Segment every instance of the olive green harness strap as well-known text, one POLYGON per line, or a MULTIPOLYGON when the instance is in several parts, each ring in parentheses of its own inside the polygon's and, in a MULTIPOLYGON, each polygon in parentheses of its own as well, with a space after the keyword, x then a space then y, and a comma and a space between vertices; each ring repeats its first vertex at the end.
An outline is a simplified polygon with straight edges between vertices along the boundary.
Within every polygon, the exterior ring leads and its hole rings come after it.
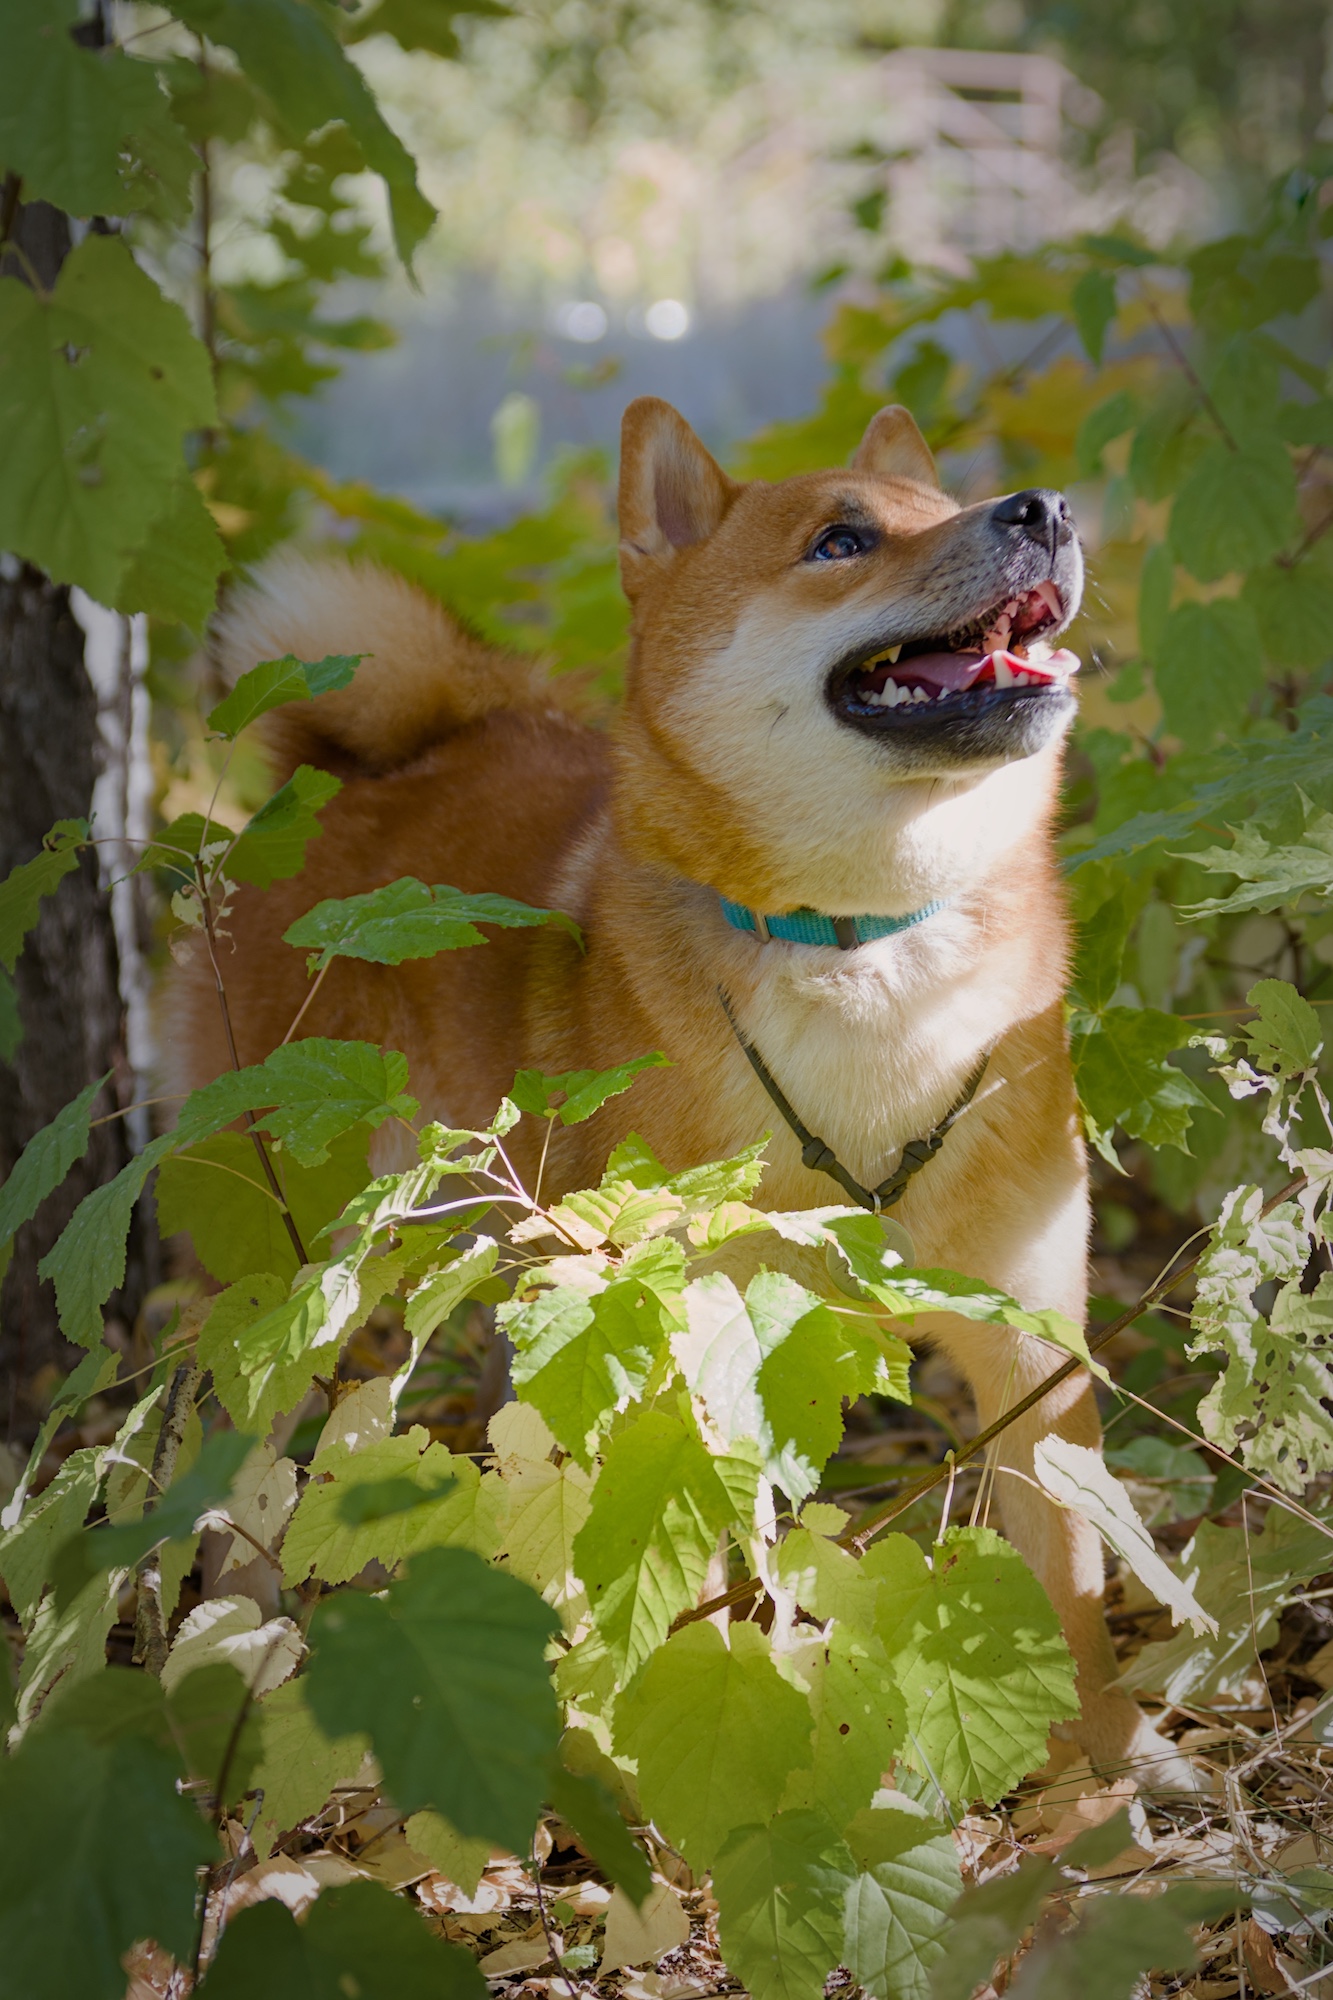
POLYGON ((837 1158, 825 1141, 811 1133, 798 1116, 755 1047, 747 1039, 739 1025, 726 991, 719 985, 718 996, 737 1041, 769 1097, 800 1144, 802 1162, 809 1170, 821 1172, 836 1181, 853 1202, 877 1214, 897 1204, 913 1177, 938 1153, 949 1131, 971 1101, 982 1080, 990 1056, 985 1055, 967 1079, 960 1094, 941 1120, 923 1137, 905 1143, 897 1169, 874 1189, 863 1187, 837 1158))

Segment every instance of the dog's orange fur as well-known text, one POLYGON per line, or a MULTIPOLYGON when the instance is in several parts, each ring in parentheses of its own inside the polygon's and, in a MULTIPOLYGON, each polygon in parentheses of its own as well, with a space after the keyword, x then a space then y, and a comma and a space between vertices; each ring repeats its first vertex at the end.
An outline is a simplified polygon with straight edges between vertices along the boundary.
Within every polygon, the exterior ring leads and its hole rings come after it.
MULTIPOLYGON (((599 1068, 656 1049, 671 1058, 584 1125, 556 1130, 544 1182, 549 1194, 596 1181, 611 1145, 636 1128, 673 1170, 730 1154, 776 1126, 759 1199, 770 1208, 816 1207, 840 1198, 829 1180, 807 1171, 736 1044, 716 996, 719 983, 803 1118, 867 1184, 889 1172, 903 1143, 939 1120, 983 1051, 992 1052, 981 1093, 898 1208, 923 1265, 957 1269, 1081 1320, 1085 1304, 1087 1181, 1061 1010, 1069 942, 1049 837, 1059 778, 1059 743, 1015 764, 907 776, 827 715, 818 661, 858 643, 887 606, 931 595, 978 563, 977 508, 962 512, 938 490, 926 447, 904 411, 877 417, 851 469, 741 487, 727 478, 673 410, 645 398, 627 412, 621 486, 622 574, 635 619, 625 710, 611 739, 563 715, 529 663, 482 647, 426 596, 376 568, 280 561, 231 610, 221 639, 236 671, 281 653, 369 652, 351 688, 272 717, 268 736, 283 774, 303 758, 344 777, 300 877, 236 897, 224 970, 241 1062, 258 1061, 283 1038, 308 989, 303 954, 280 942, 287 924, 323 897, 352 895, 406 875, 567 910, 584 930, 586 953, 557 931, 493 933, 489 945, 392 968, 337 961, 302 1022, 302 1033, 366 1039, 405 1051, 425 1112, 461 1128, 486 1123, 518 1066, 599 1068), (951 907, 912 930, 851 952, 761 942, 725 924, 717 893, 758 908, 905 913, 941 896, 951 907), (851 506, 880 525, 882 540, 859 565, 803 563, 811 538, 851 506)), ((1004 1522, 1051 1594, 1079 1664, 1083 1745, 1101 1763, 1162 1749, 1121 1694, 1102 1614, 1102 1550, 1091 1526, 1003 1472, 996 1483, 1004 1522)), ((1051 1350, 997 1329, 944 1318, 927 1329, 973 1386, 984 1425, 1051 1369, 1051 1350)), ((199 963, 177 978, 172 1021, 180 1084, 201 1084, 228 1064, 211 974, 199 963)), ((1004 1435, 1000 1464, 1030 1474, 1033 1442, 1052 1429, 1087 1446, 1100 1439, 1093 1394, 1080 1374, 1004 1435)))

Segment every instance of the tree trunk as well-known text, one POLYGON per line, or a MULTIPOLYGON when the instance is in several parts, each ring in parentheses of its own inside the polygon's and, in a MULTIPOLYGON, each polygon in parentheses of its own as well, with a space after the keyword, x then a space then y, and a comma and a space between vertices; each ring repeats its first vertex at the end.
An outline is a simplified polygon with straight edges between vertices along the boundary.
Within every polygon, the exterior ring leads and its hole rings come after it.
MULTIPOLYGON (((8 1174, 27 1141, 89 1082, 111 1069, 113 1080, 95 1108, 98 1114, 132 1102, 135 1082, 126 1055, 120 970, 110 901, 92 851, 41 905, 39 922, 26 940, 14 974, 22 1039, 0 1071, 0 1179, 8 1174)), ((85 667, 84 634, 70 607, 70 593, 29 565, 5 556, 0 565, 0 879, 39 851, 43 836, 57 819, 89 817, 101 759, 97 699, 85 667)), ((0 1294, 0 1416, 14 1441, 30 1436, 56 1382, 78 1355, 59 1332, 52 1286, 37 1277, 36 1266, 84 1195, 113 1176, 129 1158, 130 1138, 122 1119, 95 1128, 88 1154, 18 1236, 0 1294)), ((13 179, 5 185, 7 242, 19 245, 27 266, 11 253, 0 255, 0 276, 35 277, 44 288, 53 285, 70 243, 68 219, 44 203, 19 204, 13 179)), ((108 1334, 116 1345, 125 1343, 155 1268, 152 1228, 136 1217, 124 1285, 108 1308, 108 1334)))

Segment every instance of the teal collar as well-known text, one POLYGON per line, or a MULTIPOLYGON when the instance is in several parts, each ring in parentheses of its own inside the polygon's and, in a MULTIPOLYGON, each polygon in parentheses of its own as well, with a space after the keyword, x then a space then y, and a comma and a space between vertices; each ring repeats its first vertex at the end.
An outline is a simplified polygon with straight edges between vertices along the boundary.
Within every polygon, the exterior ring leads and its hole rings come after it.
POLYGON ((762 941, 774 938, 805 945, 836 947, 845 951, 874 940, 904 932, 947 907, 947 901, 936 900, 905 916, 864 915, 848 917, 834 917, 806 908, 770 917, 720 896, 719 900, 725 920, 735 929, 755 934, 762 941))

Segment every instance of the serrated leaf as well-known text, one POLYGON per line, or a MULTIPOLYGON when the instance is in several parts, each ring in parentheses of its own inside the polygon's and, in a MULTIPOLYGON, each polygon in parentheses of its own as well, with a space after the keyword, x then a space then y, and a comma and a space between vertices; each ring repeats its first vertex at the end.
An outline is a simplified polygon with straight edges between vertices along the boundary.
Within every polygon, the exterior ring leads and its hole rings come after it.
POLYGON ((473 1896, 483 1873, 491 1858, 493 1844, 490 1840, 466 1839, 440 1814, 428 1810, 412 1814, 403 1828, 410 1848, 424 1857, 469 1898, 473 1896))
POLYGON ((903 1748, 904 1704, 880 1642, 870 1634, 836 1624, 825 1639, 809 1640, 793 1651, 788 1671, 804 1685, 814 1723, 811 1766, 792 1774, 782 1801, 785 1808, 807 1807, 823 1811, 840 1828, 870 1803, 895 1755, 903 1748))
POLYGON ((302 871, 307 843, 322 832, 318 819, 319 812, 343 788, 337 777, 302 764, 279 790, 250 818, 226 858, 226 871, 233 879, 265 889, 302 871))
POLYGON ((15 1613, 25 1630, 30 1627, 49 1576, 54 1553, 79 1529, 102 1484, 101 1450, 84 1446, 69 1454, 45 1489, 28 1508, 22 1520, 0 1538, 0 1569, 15 1613))
POLYGON ((1333 578, 1306 563, 1289 566, 1270 565, 1250 570, 1241 593, 1255 615, 1266 657, 1276 665, 1305 670, 1322 666, 1333 649, 1333 578))
POLYGON ((120 1592, 126 1576, 123 1570, 93 1577, 71 1600, 65 1601, 50 1589, 41 1600, 24 1648, 17 1700, 17 1724, 22 1731, 33 1721, 57 1683, 64 1689, 88 1677, 101 1676, 107 1665, 106 1640, 117 1617, 120 1592))
POLYGON ((31 860, 14 868, 0 885, 0 965, 12 975, 26 935, 38 922, 41 900, 53 892, 65 875, 77 868, 79 852, 88 839, 89 829, 86 820, 58 821, 44 837, 41 852, 31 860))
POLYGON ((1299 1277, 1293 1275, 1277 1294, 1267 1321, 1255 1313, 1244 1336, 1237 1339, 1236 1322, 1231 1322, 1226 1368, 1198 1406, 1198 1423, 1210 1442, 1239 1456, 1245 1465, 1294 1495, 1303 1493, 1310 1480, 1333 1467, 1333 1431, 1328 1418, 1328 1402, 1333 1396, 1333 1275, 1324 1272, 1313 1294, 1303 1293, 1299 1277))
POLYGON ((369 1733, 388 1790, 405 1813, 428 1806, 446 1815, 463 1835, 488 1836, 514 1853, 527 1851, 558 1736, 557 1707, 543 1653, 559 1619, 534 1591, 462 1549, 440 1547, 415 1556, 405 1577, 377 1596, 344 1592, 318 1608, 311 1630, 313 1655, 308 1672, 310 1708, 327 1734, 369 1733))
POLYGON ((1252 437, 1236 452, 1220 441, 1203 451, 1176 497, 1170 521, 1170 541, 1178 560, 1200 581, 1212 582, 1234 571, 1248 571, 1280 550, 1297 524, 1295 472, 1287 449, 1276 438, 1252 437))
POLYGON ((242 1910, 228 1922, 202 1990, 210 2000, 260 2000, 263 1995, 301 1996, 301 2000, 406 2000, 484 2000, 488 1989, 470 1953, 435 1936, 411 1903, 377 1883, 362 1880, 324 1891, 300 1923, 279 1900, 271 1899, 242 1910))
POLYGON ((285 135, 298 142, 340 119, 363 154, 366 166, 385 180, 396 246, 404 264, 410 268, 413 252, 435 219, 435 210, 418 190, 413 160, 386 122, 362 74, 349 60, 321 16, 295 0, 270 0, 261 11, 241 0, 182 0, 177 14, 195 31, 233 50, 249 80, 264 93, 285 135))
POLYGON ((1187 1152, 1194 1110, 1211 1108, 1196 1083, 1165 1059, 1188 1039, 1188 1027, 1178 1016, 1143 1007, 1113 1006, 1094 1014, 1076 1013, 1071 1022, 1071 1051, 1077 1090, 1090 1138, 1110 1164, 1117 1165, 1112 1138, 1118 1128, 1154 1147, 1172 1146, 1187 1152))
MULTIPOLYGON (((573 1544, 578 1573, 587 1590, 595 1624, 626 1678, 662 1643, 675 1616, 697 1602, 717 1540, 726 1528, 741 1525, 735 1496, 715 1459, 684 1420, 656 1407, 630 1420, 611 1442, 594 1489, 590 1515, 573 1544)), ((757 1484, 758 1465, 753 1461, 751 1496, 757 1484)), ((732 1464, 745 1466, 738 1447, 732 1464)))
POLYGON ((292 1587, 313 1573, 328 1585, 348 1581, 374 1560, 391 1570, 426 1547, 465 1546, 488 1558, 500 1548, 506 1510, 505 1491, 496 1474, 481 1476, 474 1461, 453 1454, 418 1425, 406 1433, 367 1444, 355 1451, 337 1446, 320 1456, 324 1482, 308 1484, 283 1543, 284 1580, 292 1587))
POLYGON ((91 1084, 59 1112, 55 1118, 29 1141, 0 1189, 0 1252, 22 1225, 31 1219, 49 1194, 60 1185, 75 1162, 82 1158, 88 1147, 92 1103, 111 1077, 111 1071, 91 1084))
MULTIPOLYGON (((196 1256, 210 1275, 225 1285, 252 1273, 267 1272, 289 1282, 298 1269, 295 1251, 250 1137, 225 1130, 167 1157, 160 1166, 154 1190, 160 1231, 164 1237, 188 1230, 196 1256)), ((286 1152, 273 1154, 272 1162, 302 1242, 314 1243, 326 1225, 336 1220, 351 1197, 367 1184, 366 1132, 354 1128, 329 1141, 329 1157, 321 1166, 301 1166, 286 1152)))
POLYGON ((391 1117, 412 1118, 420 1107, 406 1093, 408 1074, 405 1057, 365 1042, 309 1037, 279 1047, 261 1064, 225 1073, 191 1094, 179 1114, 175 1142, 193 1143, 248 1112, 263 1113, 258 1121, 303 1168, 325 1164, 331 1141, 362 1122, 374 1130, 391 1117))
POLYGON ((812 1719, 807 1699, 780 1675, 771 1658, 768 1638, 752 1624, 732 1624, 727 1640, 707 1621, 684 1626, 651 1655, 641 1674, 615 1702, 614 1739, 617 1753, 637 1759, 639 1788, 645 1811, 696 1869, 711 1867, 731 1831, 750 1822, 766 1822, 776 1813, 791 1773, 810 1766, 812 1719))
POLYGON ((590 1295, 566 1285, 542 1291, 531 1303, 501 1309, 500 1318, 516 1349, 512 1367, 514 1385, 543 1416, 559 1443, 587 1467, 590 1453, 612 1415, 641 1394, 666 1346, 666 1324, 657 1295, 631 1280, 623 1280, 590 1295))
POLYGON ((462 53, 453 22, 459 16, 506 17, 512 10, 495 0, 380 0, 378 4, 358 15, 345 39, 353 43, 381 33, 391 36, 406 51, 420 50, 445 58, 457 58, 462 53))
POLYGON ((780 1813, 766 1825, 746 1825, 736 1829, 718 1854, 712 1871, 720 1941, 728 1968, 756 2000, 820 2000, 828 1973, 841 1961, 843 1948, 843 1904, 855 1878, 855 1865, 846 1844, 823 1814, 805 1811, 780 1813))
POLYGON ((0 1841, 7 1858, 0 1885, 0 1945, 8 1987, 34 2000, 122 2000, 126 1983, 120 1957, 140 1938, 151 1936, 182 1959, 192 1951, 197 1869, 219 1858, 215 1837, 192 1803, 177 1792, 181 1760, 146 1733, 97 1728, 97 1706, 118 1702, 120 1691, 103 1675, 78 1727, 71 1711, 30 1732, 14 1754, 0 1762, 0 1841))
POLYGON ((142 210, 178 222, 187 215, 197 159, 171 113, 153 67, 113 47, 95 51, 75 44, 69 30, 75 9, 60 0, 8 0, 2 11, 7 60, 0 76, 0 155, 23 181, 26 199, 41 199, 77 217, 124 216, 142 210))
POLYGON ((931 2000, 969 2000, 1000 1960, 1011 1956, 1039 1914, 1047 1894, 1065 1884, 1056 1864, 1032 1853, 1022 1856, 1015 1870, 967 1887, 952 1911, 945 1952, 935 1966, 930 1981, 931 2000))
POLYGON ((589 1517, 593 1487, 589 1474, 571 1459, 558 1466, 545 1459, 523 1459, 508 1461, 502 1469, 508 1501, 504 1548, 510 1571, 542 1593, 552 1605, 567 1605, 583 1594, 575 1571, 574 1542, 589 1517))
POLYGON ((579 938, 578 927, 560 912, 538 909, 500 895, 468 894, 446 886, 430 887, 413 877, 405 877, 367 894, 322 901, 284 931, 284 942, 313 951, 312 970, 321 969, 338 956, 393 965, 487 942, 477 924, 516 928, 553 924, 579 938))
POLYGON ((180 621, 202 634, 215 605, 219 576, 227 567, 227 555, 212 516, 192 478, 182 471, 161 514, 153 522, 143 543, 133 554, 121 578, 118 595, 119 608, 128 612, 140 611, 180 621))
POLYGON ((939 1829, 920 1808, 910 1809, 905 1800, 894 1806, 867 1807, 846 1826, 845 1837, 858 1870, 845 1903, 844 1962, 858 1984, 876 2000, 931 2000, 931 1970, 943 1956, 954 1929, 951 1912, 962 1887, 957 1852, 951 1833, 939 1829))
POLYGON ((182 465, 181 448, 185 431, 217 422, 208 358, 179 307, 164 298, 118 237, 89 234, 67 257, 49 299, 14 278, 0 279, 0 429, 7 441, 0 481, 0 544, 36 563, 57 581, 79 584, 99 601, 114 608, 123 572, 169 502, 182 465))
POLYGON ((10 1530, 22 1520, 29 1492, 50 1442, 67 1417, 71 1417, 90 1399, 115 1382, 122 1361, 119 1352, 102 1347, 85 1355, 58 1388, 34 1440, 26 1465, 10 1498, 0 1513, 0 1530, 10 1530))
POLYGON ((659 1053, 653 1053, 602 1071, 578 1070, 548 1077, 536 1070, 519 1070, 509 1095, 519 1109, 538 1116, 557 1117, 565 1125, 582 1122, 592 1115, 608 1098, 626 1091, 644 1069, 668 1065, 668 1058, 659 1053))
MULTIPOLYGON (((232 1663, 217 1659, 194 1666, 164 1684, 172 1736, 190 1777, 202 1780, 210 1793, 232 1807, 250 1790, 261 1757, 262 1727, 259 1711, 253 1706, 247 1681, 232 1663)), ((250 1600, 241 1600, 251 1605, 258 1621, 259 1609, 250 1600)))
POLYGON ((1042 1762, 1051 1724, 1078 1716, 1073 1662, 1048 1598, 1018 1553, 990 1529, 951 1529, 935 1548, 933 1566, 910 1538, 895 1534, 876 1544, 863 1560, 882 1585, 875 1624, 905 1699, 907 1739, 903 1758, 954 1802, 979 1798, 991 1804, 1042 1762))
POLYGON ((1259 631, 1249 602, 1236 598, 1218 598, 1207 603, 1187 602, 1176 607, 1167 617, 1154 653, 1154 678, 1168 730, 1190 746, 1206 746, 1243 724, 1249 701, 1262 687, 1263 663, 1259 631))
POLYGON ((262 1755, 252 1783, 263 1792, 263 1807, 253 1836, 257 1853, 266 1854, 278 1838, 322 1809, 336 1785, 350 1783, 356 1776, 369 1749, 369 1737, 356 1733, 330 1739, 321 1730, 308 1706, 306 1677, 299 1674, 274 1689, 262 1700, 262 1755))
POLYGON ((102 1340, 104 1328, 102 1306, 124 1277, 127 1239, 134 1206, 151 1172, 172 1148, 173 1138, 169 1135, 150 1141, 112 1180, 93 1190, 82 1200, 56 1242, 38 1264, 38 1273, 54 1283, 61 1329, 67 1339, 91 1348, 102 1340))
POLYGON ((276 707, 300 700, 307 700, 349 686, 364 655, 327 655, 317 662, 304 662, 289 654, 280 659, 260 663, 240 676, 229 695, 208 714, 207 723, 210 731, 232 741, 240 731, 276 707))
MULTIPOLYGON (((779 1543, 772 1558, 775 1575, 783 1587, 792 1592, 800 1609, 821 1622, 834 1618, 866 1631, 871 1630, 879 1584, 863 1571, 861 1562, 827 1536, 801 1524, 779 1543)), ((801 1522, 808 1520, 812 1511, 807 1505, 801 1522)), ((840 1530, 847 1525, 847 1517, 840 1514, 840 1530)))
POLYGON ((1318 1013, 1286 980, 1262 979, 1247 991, 1247 1004, 1256 1010, 1257 1018, 1246 1023, 1242 1031, 1255 1061, 1268 1073, 1281 1077, 1294 1077, 1312 1068, 1323 1048, 1324 1034, 1318 1013))
POLYGON ((1308 892, 1327 897, 1333 889, 1333 814, 1319 811, 1304 799, 1305 830, 1297 842, 1283 842, 1270 838, 1252 821, 1235 828, 1232 846, 1191 851, 1189 859, 1203 869, 1238 876, 1241 885, 1225 896, 1182 907, 1182 915, 1193 921, 1213 916, 1251 911, 1268 912, 1293 903, 1308 892))
POLYGON ((1113 1551, 1159 1603, 1169 1608, 1174 1625, 1188 1620, 1194 1633, 1217 1630, 1216 1621, 1197 1601, 1190 1590, 1158 1554, 1151 1535, 1139 1517, 1123 1485, 1112 1476, 1099 1453, 1052 1433, 1037 1443, 1034 1450, 1034 1470, 1039 1483, 1059 1505, 1076 1510, 1095 1527, 1113 1551))
POLYGON ((424 1341, 460 1303, 470 1295, 494 1270, 498 1257, 498 1247, 492 1239, 481 1237, 437 1271, 432 1272, 409 1294, 405 1314, 405 1325, 409 1334, 424 1341))

